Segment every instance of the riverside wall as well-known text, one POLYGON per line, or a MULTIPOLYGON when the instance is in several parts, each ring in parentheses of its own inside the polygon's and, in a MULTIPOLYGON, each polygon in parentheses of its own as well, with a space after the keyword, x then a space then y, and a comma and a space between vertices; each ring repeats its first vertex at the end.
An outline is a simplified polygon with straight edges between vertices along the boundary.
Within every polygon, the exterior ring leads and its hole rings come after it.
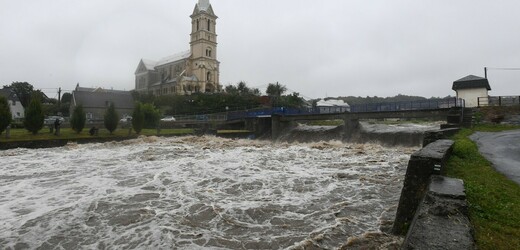
POLYGON ((453 128, 427 132, 424 139, 423 148, 412 154, 408 166, 392 232, 397 235, 407 235, 401 249, 475 249, 472 226, 468 216, 468 206, 465 195, 464 184, 462 180, 445 177, 446 163, 451 154, 453 144, 452 140, 441 139, 457 132, 453 128))

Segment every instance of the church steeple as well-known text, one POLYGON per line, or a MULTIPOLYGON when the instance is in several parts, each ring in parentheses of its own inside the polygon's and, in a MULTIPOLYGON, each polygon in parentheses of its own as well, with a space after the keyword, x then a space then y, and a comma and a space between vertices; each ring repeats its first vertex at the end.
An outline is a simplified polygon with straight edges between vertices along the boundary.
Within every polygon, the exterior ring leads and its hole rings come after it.
POLYGON ((192 20, 192 29, 190 43, 192 58, 192 65, 193 73, 204 86, 203 88, 207 92, 213 92, 219 88, 219 63, 217 59, 217 44, 216 21, 217 17, 214 12, 210 3, 209 0, 198 0, 198 3, 196 4, 192 15, 190 16, 192 20))

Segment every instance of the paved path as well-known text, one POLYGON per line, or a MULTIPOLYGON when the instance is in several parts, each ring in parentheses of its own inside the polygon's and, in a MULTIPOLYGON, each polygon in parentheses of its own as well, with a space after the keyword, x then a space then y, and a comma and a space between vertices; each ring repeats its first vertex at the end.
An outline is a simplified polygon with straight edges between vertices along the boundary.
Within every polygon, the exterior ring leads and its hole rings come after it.
POLYGON ((502 173, 507 177, 520 185, 520 130, 511 130, 513 131, 495 132, 477 132, 470 136, 470 138, 477 143, 480 153, 488 160, 492 163, 496 170, 502 173))

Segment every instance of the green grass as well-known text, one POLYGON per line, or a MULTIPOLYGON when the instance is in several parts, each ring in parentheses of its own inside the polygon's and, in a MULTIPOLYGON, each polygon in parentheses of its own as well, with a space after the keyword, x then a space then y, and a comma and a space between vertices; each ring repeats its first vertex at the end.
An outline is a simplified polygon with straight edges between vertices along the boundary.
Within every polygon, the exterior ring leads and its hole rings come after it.
POLYGON ((448 162, 448 176, 459 178, 464 180, 469 208, 470 219, 475 229, 475 236, 477 245, 479 249, 520 249, 520 186, 494 170, 492 166, 478 151, 477 145, 467 137, 476 131, 483 131, 492 132, 518 128, 518 126, 511 126, 481 125, 471 129, 464 129, 454 136, 455 142, 452 155, 448 162))
MULTIPOLYGON (((39 140, 66 139, 72 139, 70 140, 85 138, 93 138, 88 134, 89 130, 85 129, 80 133, 78 134, 70 128, 65 128, 61 129, 59 136, 49 133, 49 128, 45 128, 40 130, 38 134, 34 135, 26 130, 24 129, 11 129, 11 135, 9 139, 6 139, 4 131, 0 136, 0 142, 28 141, 39 140)), ((105 129, 99 129, 99 134, 94 137, 103 138, 117 138, 132 137, 136 135, 134 130, 131 134, 129 137, 128 129, 116 129, 112 135, 105 129)), ((180 135, 192 134, 194 129, 161 129, 159 135, 163 136, 180 135)), ((148 136, 157 135, 157 129, 143 129, 140 134, 148 136)))

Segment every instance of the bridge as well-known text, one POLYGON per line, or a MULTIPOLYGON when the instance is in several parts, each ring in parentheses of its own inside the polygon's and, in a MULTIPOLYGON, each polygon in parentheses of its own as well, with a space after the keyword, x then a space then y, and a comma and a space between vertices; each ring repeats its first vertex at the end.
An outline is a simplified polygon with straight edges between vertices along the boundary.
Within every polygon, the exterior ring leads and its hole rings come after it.
POLYGON ((211 126, 215 127, 226 127, 234 129, 245 129, 250 131, 254 131, 257 135, 264 134, 270 131, 273 139, 278 138, 286 130, 294 126, 296 122, 301 121, 330 120, 340 120, 344 121, 344 130, 347 137, 359 129, 359 121, 370 119, 388 119, 392 118, 407 119, 415 119, 419 118, 445 120, 449 123, 454 124, 462 124, 464 116, 464 101, 460 99, 453 98, 449 99, 417 101, 352 105, 349 112, 345 112, 337 113, 332 110, 312 108, 300 109, 279 107, 228 112, 224 114, 214 114, 177 117, 176 125, 207 128, 211 126))

